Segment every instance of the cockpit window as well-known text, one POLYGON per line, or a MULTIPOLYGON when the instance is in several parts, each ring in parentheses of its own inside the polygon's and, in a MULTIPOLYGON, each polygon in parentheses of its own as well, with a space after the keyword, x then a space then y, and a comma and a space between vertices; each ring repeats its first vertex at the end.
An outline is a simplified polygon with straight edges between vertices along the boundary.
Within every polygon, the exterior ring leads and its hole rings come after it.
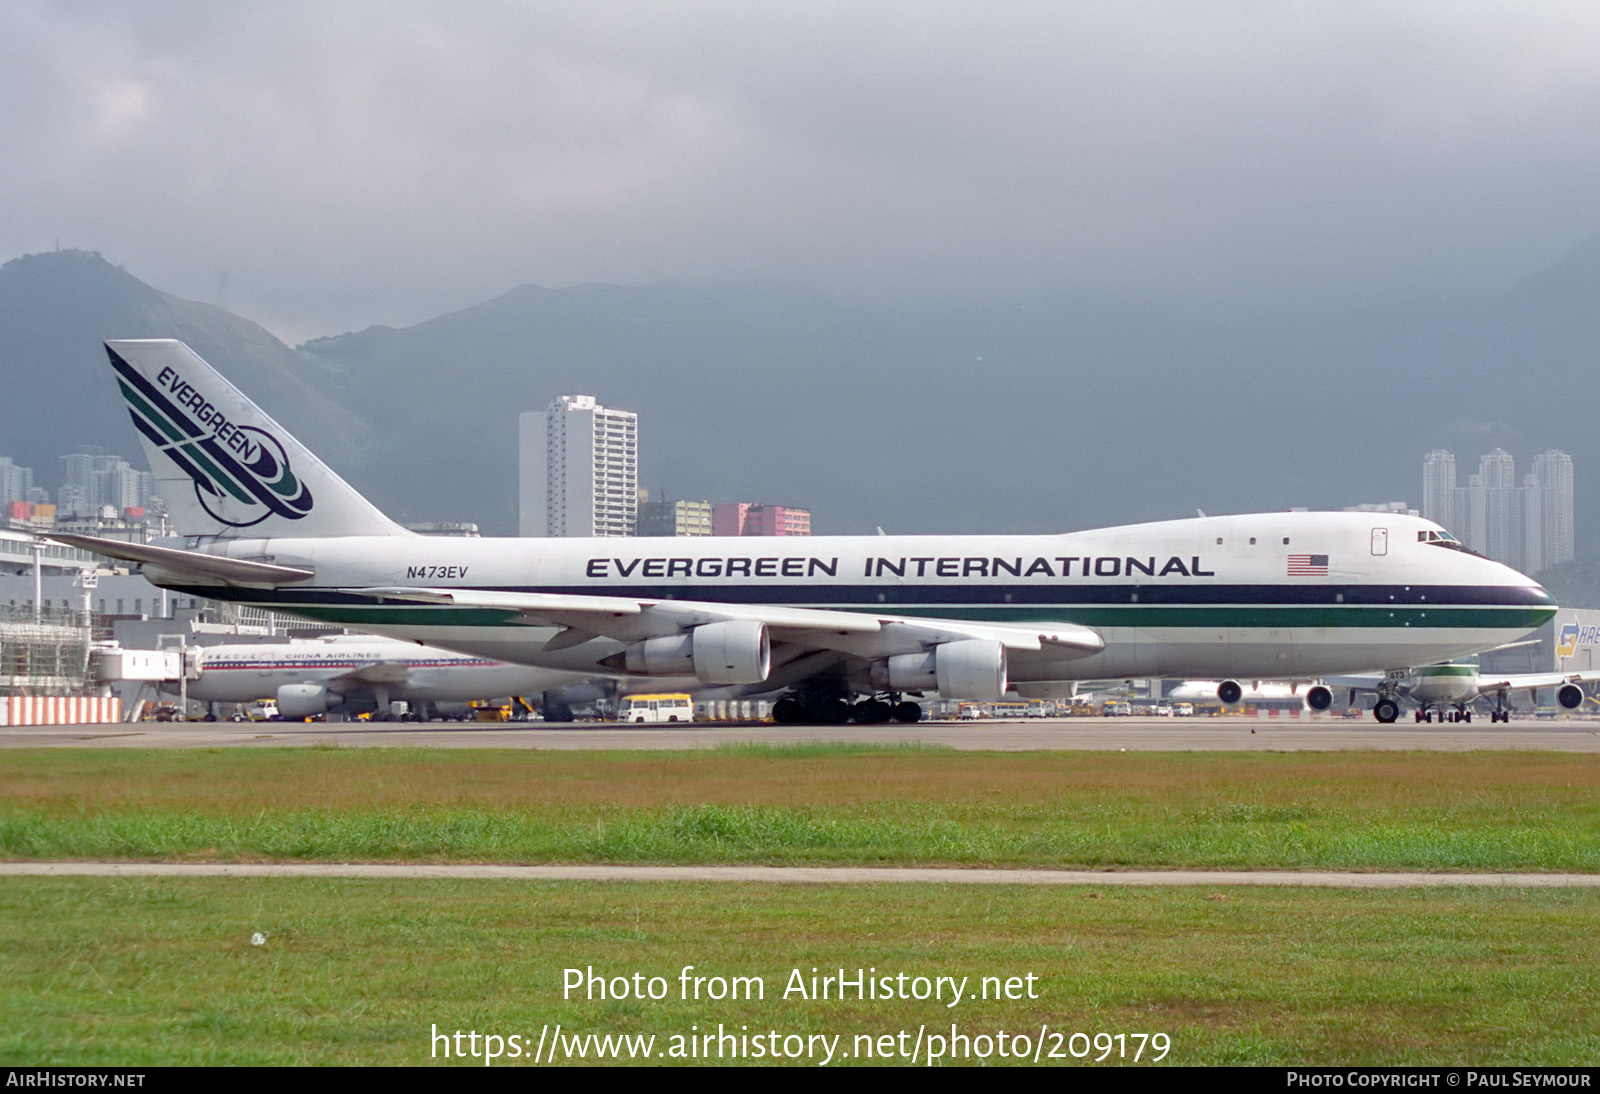
POLYGON ((1417 536, 1419 542, 1472 554, 1475 554, 1449 532, 1441 530, 1424 529, 1418 531, 1417 536))

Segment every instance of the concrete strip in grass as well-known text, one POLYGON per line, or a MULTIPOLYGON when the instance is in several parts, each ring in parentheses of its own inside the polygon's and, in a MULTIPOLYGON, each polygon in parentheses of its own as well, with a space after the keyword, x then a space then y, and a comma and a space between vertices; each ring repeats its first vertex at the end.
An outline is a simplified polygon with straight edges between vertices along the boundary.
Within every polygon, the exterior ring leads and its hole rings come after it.
POLYGON ((1600 875, 1564 873, 1381 873, 1321 871, 1088 871, 952 868, 557 865, 273 863, 137 863, 62 861, 0 863, 0 877, 42 876, 169 877, 326 877, 364 879, 475 879, 541 881, 722 882, 785 884, 935 884, 1067 886, 1259 886, 1369 889, 1470 887, 1479 888, 1600 888, 1600 875))

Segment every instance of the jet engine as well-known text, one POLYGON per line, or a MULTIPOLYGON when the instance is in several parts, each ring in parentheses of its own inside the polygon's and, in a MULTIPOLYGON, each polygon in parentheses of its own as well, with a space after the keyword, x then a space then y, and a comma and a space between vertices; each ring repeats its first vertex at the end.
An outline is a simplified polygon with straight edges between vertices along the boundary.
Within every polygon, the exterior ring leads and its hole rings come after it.
POLYGON ((869 679, 875 690, 895 692, 936 690, 943 698, 992 701, 1004 697, 1008 687, 1006 650, 1001 642, 985 639, 969 639, 940 644, 930 652, 896 655, 873 662, 869 670, 869 679))
POLYGON ((1239 702, 1243 693, 1242 686, 1235 680, 1225 680, 1218 685, 1217 694, 1219 701, 1225 705, 1233 705, 1239 702))
POLYGON ((289 684, 278 687, 276 701, 279 715, 286 720, 299 720, 343 707, 345 699, 343 695, 316 684, 289 684))
POLYGON ((1584 700, 1584 693, 1578 685, 1569 683, 1560 687, 1557 692, 1557 700, 1560 706, 1566 709, 1572 710, 1579 708, 1584 700))
POLYGON ((1305 703, 1308 708, 1314 711, 1327 711, 1333 703, 1333 694, 1329 688, 1319 684, 1308 689, 1305 694, 1305 703))
POLYGON ((623 666, 629 673, 649 676, 672 675, 694 675, 707 684, 721 685, 761 683, 767 679, 771 660, 770 639, 765 624, 755 621, 733 620, 700 625, 685 634, 649 639, 631 644, 624 651, 623 666))

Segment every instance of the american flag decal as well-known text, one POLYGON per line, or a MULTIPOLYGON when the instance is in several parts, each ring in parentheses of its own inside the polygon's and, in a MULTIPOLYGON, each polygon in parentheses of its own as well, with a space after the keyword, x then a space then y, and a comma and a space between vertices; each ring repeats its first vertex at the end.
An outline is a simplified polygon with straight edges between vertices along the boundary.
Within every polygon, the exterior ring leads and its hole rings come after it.
POLYGON ((1287 576, 1328 576, 1329 570, 1329 556, 1324 554, 1315 555, 1305 554, 1289 554, 1287 558, 1287 576))

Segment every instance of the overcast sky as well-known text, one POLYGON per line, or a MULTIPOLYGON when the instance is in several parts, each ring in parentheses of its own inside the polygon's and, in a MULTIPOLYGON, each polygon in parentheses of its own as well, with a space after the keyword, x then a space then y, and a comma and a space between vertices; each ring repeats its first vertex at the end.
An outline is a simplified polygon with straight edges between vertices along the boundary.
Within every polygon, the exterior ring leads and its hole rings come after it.
POLYGON ((404 325, 496 296, 514 285, 767 278, 815 284, 835 293, 932 300, 1082 290, 1243 309, 1490 290, 1547 265, 1600 226, 1600 4, 1355 1, 872 2, 868 0, 616 2, 179 2, 7 0, 0 8, 0 259, 61 246, 95 250, 161 289, 226 305, 292 341, 381 323, 404 325))

